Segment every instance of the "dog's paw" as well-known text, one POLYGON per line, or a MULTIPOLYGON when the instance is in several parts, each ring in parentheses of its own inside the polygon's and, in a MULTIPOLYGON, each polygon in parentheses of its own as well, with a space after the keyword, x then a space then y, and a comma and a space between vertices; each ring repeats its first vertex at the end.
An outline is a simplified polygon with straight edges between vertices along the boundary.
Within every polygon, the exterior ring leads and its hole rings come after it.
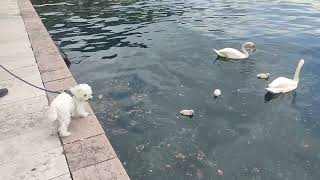
POLYGON ((87 112, 83 112, 85 113, 81 113, 80 116, 84 118, 89 116, 89 113, 87 112))
POLYGON ((72 134, 69 132, 65 132, 60 134, 62 135, 60 136, 65 137, 70 136, 72 134))

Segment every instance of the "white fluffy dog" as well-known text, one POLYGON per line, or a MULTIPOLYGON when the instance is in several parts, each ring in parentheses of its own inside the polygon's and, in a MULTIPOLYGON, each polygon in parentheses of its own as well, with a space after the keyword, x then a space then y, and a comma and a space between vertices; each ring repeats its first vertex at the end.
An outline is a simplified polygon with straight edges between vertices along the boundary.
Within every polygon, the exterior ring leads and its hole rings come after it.
POLYGON ((85 111, 84 104, 92 98, 92 90, 90 86, 86 84, 80 84, 68 90, 64 91, 55 98, 50 105, 48 116, 51 121, 55 123, 54 129, 55 127, 55 132, 57 132, 57 122, 59 123, 59 127, 58 130, 61 136, 65 137, 71 135, 71 134, 72 133, 68 132, 68 127, 69 125, 71 120, 71 116, 79 115, 83 117, 85 117, 89 115, 89 113, 85 111))

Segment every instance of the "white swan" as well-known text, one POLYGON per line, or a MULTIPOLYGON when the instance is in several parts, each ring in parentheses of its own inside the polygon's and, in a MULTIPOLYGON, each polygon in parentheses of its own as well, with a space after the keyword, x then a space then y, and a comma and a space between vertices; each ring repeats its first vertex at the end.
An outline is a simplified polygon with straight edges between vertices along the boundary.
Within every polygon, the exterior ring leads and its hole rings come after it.
POLYGON ((301 59, 296 69, 296 71, 293 79, 289 79, 284 77, 279 77, 272 81, 272 83, 270 83, 266 89, 268 91, 273 94, 281 93, 285 93, 296 89, 298 85, 299 81, 300 71, 304 63, 304 61, 305 60, 301 59))
POLYGON ((247 42, 243 44, 242 44, 241 48, 243 52, 241 52, 238 50, 231 48, 226 48, 218 50, 214 49, 213 49, 218 55, 219 56, 232 59, 244 59, 249 57, 249 53, 247 52, 246 48, 249 48, 253 53, 256 50, 255 45, 253 42, 247 42))

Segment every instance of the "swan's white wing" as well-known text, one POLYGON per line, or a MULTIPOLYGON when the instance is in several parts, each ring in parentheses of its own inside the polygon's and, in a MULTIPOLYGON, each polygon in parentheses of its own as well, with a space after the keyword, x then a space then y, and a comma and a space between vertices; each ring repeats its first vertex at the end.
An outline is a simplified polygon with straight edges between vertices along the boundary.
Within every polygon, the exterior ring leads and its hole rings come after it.
POLYGON ((268 87, 275 88, 286 88, 287 86, 291 86, 293 82, 293 81, 294 80, 283 77, 278 77, 269 84, 268 87))
POLYGON ((219 52, 219 50, 213 49, 217 55, 222 57, 226 57, 224 54, 219 52))
POLYGON ((274 94, 282 93, 282 89, 280 88, 275 88, 267 87, 269 88, 264 88, 269 92, 270 92, 274 94))
POLYGON ((248 57, 243 53, 235 49, 231 48, 223 48, 225 49, 221 49, 217 51, 224 56, 221 57, 226 57, 232 59, 243 59, 248 57))
POLYGON ((270 83, 266 89, 267 90, 272 93, 283 93, 291 91, 297 88, 298 82, 291 79, 289 79, 284 77, 280 77, 276 79, 271 83, 270 83))

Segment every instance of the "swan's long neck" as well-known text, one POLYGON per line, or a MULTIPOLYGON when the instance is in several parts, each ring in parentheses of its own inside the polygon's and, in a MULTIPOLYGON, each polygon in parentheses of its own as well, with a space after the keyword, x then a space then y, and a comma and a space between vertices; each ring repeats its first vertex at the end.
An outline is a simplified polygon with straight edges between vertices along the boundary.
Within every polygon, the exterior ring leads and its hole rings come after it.
POLYGON ((248 59, 249 55, 249 54, 245 48, 245 44, 242 44, 241 48, 243 52, 248 59))
POLYGON ((293 80, 295 81, 299 81, 300 72, 302 67, 304 63, 304 62, 303 58, 302 61, 301 59, 296 69, 296 71, 294 75, 294 79, 293 80))

